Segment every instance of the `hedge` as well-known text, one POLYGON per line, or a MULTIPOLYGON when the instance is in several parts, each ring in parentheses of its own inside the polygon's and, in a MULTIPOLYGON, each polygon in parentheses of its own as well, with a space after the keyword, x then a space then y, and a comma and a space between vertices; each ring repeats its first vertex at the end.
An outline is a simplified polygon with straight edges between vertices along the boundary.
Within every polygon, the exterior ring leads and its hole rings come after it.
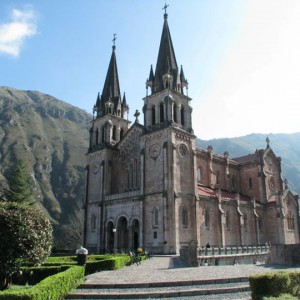
MULTIPOLYGON (((86 267, 76 266, 77 262, 77 256, 61 257, 51 257, 40 267, 21 267, 22 274, 15 275, 13 279, 13 283, 22 285, 27 284, 32 285, 37 284, 34 286, 23 290, 13 291, 7 290, 0 293, 0 300, 61 300, 74 288, 79 285, 80 280, 86 275, 105 270, 117 270, 131 263, 130 256, 126 255, 91 255, 87 257, 86 267)), ((144 256, 140 256, 142 260, 147 258, 144 256)))
POLYGON ((97 261, 87 261, 86 266, 85 273, 86 275, 101 271, 108 270, 114 270, 119 269, 125 266, 130 263, 130 257, 128 256, 119 256, 115 257, 110 257, 110 258, 97 261))
POLYGON ((36 285, 30 288, 18 291, 13 291, 7 290, 0 293, 0 300, 49 300, 47 299, 56 300, 62 300, 73 288, 77 287, 84 277, 84 267, 80 266, 73 266, 62 272, 58 273, 43 280, 36 285))
POLYGON ((67 270, 70 266, 59 265, 61 266, 52 266, 30 267, 21 267, 20 272, 16 274, 14 274, 12 280, 13 284, 20 285, 34 285, 38 283, 42 280, 48 277, 56 274, 63 271, 67 270))
MULTIPOLYGON (((282 294, 288 294, 292 296, 300 296, 300 272, 294 271, 280 271, 278 272, 272 272, 250 276, 249 279, 252 292, 252 299, 255 300, 268 299, 265 297, 281 297, 277 299, 284 299, 282 294)), ((292 298, 285 298, 288 299, 294 299, 292 298)))
POLYGON ((265 297, 262 299, 267 300, 298 300, 299 298, 295 296, 293 296, 289 294, 283 294, 278 297, 265 297))

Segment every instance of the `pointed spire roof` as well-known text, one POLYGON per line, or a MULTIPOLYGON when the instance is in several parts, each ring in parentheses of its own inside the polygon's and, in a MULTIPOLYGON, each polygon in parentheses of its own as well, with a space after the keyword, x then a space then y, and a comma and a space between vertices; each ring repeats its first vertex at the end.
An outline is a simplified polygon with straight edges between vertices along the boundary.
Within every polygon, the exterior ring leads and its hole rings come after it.
POLYGON ((170 88, 176 88, 177 83, 178 71, 178 67, 172 41, 168 24, 168 16, 166 12, 164 15, 164 23, 162 33, 159 50, 157 62, 155 72, 155 92, 160 92, 163 88, 163 75, 170 74, 173 78, 173 86, 170 88))
POLYGON ((149 79, 148 80, 152 82, 154 81, 154 77, 153 66, 151 65, 149 76, 149 79))
POLYGON ((107 73, 102 93, 101 98, 102 102, 104 103, 108 101, 110 98, 114 103, 115 101, 114 100, 120 97, 120 90, 118 74, 116 58, 115 49, 116 49, 115 44, 112 48, 112 53, 107 73))
POLYGON ((122 103, 122 107, 127 107, 126 96, 124 91, 122 103))
MULTIPOLYGON (((94 110, 97 111, 97 117, 99 117, 108 114, 112 114, 120 117, 120 111, 122 107, 122 99, 120 91, 118 72, 116 58, 116 45, 115 47, 116 34, 114 34, 113 44, 112 48, 112 52, 104 85, 102 93, 100 98, 98 96, 94 110)), ((126 104, 126 99, 125 102, 126 104)))

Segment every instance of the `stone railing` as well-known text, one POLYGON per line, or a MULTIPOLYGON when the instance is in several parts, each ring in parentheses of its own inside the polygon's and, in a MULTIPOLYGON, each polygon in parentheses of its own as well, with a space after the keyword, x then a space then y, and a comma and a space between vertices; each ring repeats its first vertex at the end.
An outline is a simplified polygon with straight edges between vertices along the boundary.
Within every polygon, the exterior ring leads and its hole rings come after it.
POLYGON ((224 265, 247 264, 263 264, 266 262, 268 254, 270 250, 269 246, 263 245, 261 246, 242 246, 220 247, 202 248, 198 248, 197 252, 197 256, 199 265, 224 265))
POLYGON ((117 200, 133 197, 139 196, 141 194, 140 190, 135 190, 137 191, 131 191, 117 194, 113 194, 111 195, 105 196, 105 201, 116 200, 117 200))

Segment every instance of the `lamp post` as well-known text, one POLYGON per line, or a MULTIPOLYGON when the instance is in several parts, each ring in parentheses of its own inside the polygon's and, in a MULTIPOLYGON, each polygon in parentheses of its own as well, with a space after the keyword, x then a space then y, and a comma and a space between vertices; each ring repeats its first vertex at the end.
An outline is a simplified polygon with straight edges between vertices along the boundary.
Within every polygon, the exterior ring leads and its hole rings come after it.
POLYGON ((112 229, 113 237, 113 252, 115 255, 116 251, 116 234, 117 230, 115 226, 114 225, 112 229))

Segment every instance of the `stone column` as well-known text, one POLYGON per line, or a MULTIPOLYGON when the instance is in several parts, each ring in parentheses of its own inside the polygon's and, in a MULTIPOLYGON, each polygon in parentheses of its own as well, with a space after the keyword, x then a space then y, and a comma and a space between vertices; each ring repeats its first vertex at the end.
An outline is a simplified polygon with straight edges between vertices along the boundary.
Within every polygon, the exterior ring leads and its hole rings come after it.
POLYGON ((116 142, 119 142, 120 140, 120 135, 121 129, 119 125, 116 129, 116 142))
POLYGON ((116 227, 115 230, 115 232, 113 232, 114 236, 114 249, 117 249, 118 247, 118 236, 119 228, 116 227))
POLYGON ((177 124, 180 125, 181 125, 181 107, 183 107, 179 104, 177 107, 177 124))
POLYGON ((129 247, 128 251, 129 250, 133 249, 133 231, 132 233, 133 228, 132 226, 128 226, 127 228, 128 232, 128 249, 129 247))
POLYGON ((139 241, 140 247, 144 249, 144 243, 145 245, 144 238, 143 231, 144 233, 143 224, 144 221, 142 217, 143 217, 143 201, 140 201, 140 212, 139 229, 139 241))
POLYGON ((222 247, 225 247, 226 243, 225 227, 226 225, 226 218, 224 210, 222 209, 221 200, 221 192, 219 189, 217 193, 218 201, 218 207, 220 214, 220 218, 221 242, 222 247))

